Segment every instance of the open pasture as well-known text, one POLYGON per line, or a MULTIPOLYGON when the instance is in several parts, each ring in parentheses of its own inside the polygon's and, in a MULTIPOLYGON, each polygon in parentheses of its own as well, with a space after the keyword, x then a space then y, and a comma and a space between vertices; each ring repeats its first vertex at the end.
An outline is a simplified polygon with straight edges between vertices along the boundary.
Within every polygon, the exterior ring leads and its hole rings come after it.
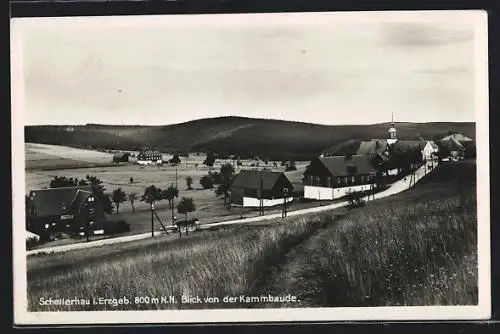
MULTIPOLYGON (((44 171, 26 171, 26 193, 33 189, 39 189, 48 188, 52 179, 56 176, 61 177, 71 177, 81 179, 85 179, 87 175, 96 176, 103 182, 106 192, 110 193, 115 189, 120 188, 128 194, 136 193, 138 198, 143 194, 146 187, 153 185, 162 189, 166 189, 171 185, 177 185, 179 190, 179 196, 176 202, 183 196, 192 198, 196 206, 196 211, 189 214, 188 218, 198 218, 201 224, 206 224, 236 219, 258 216, 258 211, 246 208, 228 208, 224 203, 223 197, 216 197, 214 189, 203 189, 200 184, 200 179, 210 171, 218 171, 224 161, 220 161, 211 168, 201 165, 189 164, 189 159, 187 164, 183 161, 178 167, 167 165, 158 167, 153 165, 143 166, 131 163, 116 166, 44 171), (192 190, 187 190, 186 179, 189 175, 193 179, 192 190), (133 183, 130 183, 130 178, 133 178, 133 183)), ((135 212, 133 212, 132 206, 129 201, 120 204, 118 214, 114 213, 107 216, 114 219, 123 219, 131 224, 131 231, 127 234, 134 234, 147 232, 151 230, 151 215, 149 205, 138 200, 134 204, 135 212)), ((155 209, 163 224, 172 225, 172 211, 167 200, 155 203, 155 209)), ((301 176, 305 167, 304 163, 298 164, 298 170, 289 172, 291 181, 297 186, 301 184, 301 176)), ((303 203, 295 202, 290 204, 289 210, 295 210, 319 205, 319 203, 303 203)), ((283 209, 279 206, 271 209, 266 209, 266 213, 279 213, 283 209)), ((244 166, 236 167, 236 173, 242 168, 249 168, 250 162, 244 162, 244 166)), ((161 229, 161 225, 155 220, 155 230, 161 229)), ((179 215, 174 207, 174 215, 182 219, 179 215)), ((283 166, 278 169, 283 170, 283 166)), ((329 203, 325 201, 321 204, 329 203)))
POLYGON ((112 154, 98 151, 74 148, 63 146, 32 143, 25 143, 25 154, 26 170, 46 170, 53 169, 76 168, 82 168, 100 165, 108 165, 112 163, 112 154))

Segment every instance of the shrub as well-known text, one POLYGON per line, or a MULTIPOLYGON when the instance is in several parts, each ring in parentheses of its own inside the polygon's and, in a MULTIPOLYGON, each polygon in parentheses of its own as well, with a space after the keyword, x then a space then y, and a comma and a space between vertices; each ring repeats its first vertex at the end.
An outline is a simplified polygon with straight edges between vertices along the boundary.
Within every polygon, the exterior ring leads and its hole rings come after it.
POLYGON ((207 175, 205 176, 203 176, 200 180, 200 185, 205 189, 212 189, 213 187, 213 181, 211 177, 207 175))
POLYGON ((124 220, 123 219, 116 221, 112 220, 104 221, 103 226, 104 234, 114 234, 127 232, 131 231, 130 224, 129 224, 124 220))

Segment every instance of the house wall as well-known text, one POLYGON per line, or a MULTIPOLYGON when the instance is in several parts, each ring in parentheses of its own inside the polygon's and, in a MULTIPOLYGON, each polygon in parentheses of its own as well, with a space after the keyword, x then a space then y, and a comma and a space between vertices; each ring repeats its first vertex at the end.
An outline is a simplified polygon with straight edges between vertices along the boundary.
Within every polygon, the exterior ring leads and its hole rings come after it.
POLYGON ((137 163, 141 165, 145 165, 160 164, 162 163, 162 160, 153 161, 151 160, 137 160, 137 163))
POLYGON ((243 203, 243 188, 233 187, 231 189, 230 197, 231 205, 242 205, 243 203))
POLYGON ((343 197, 347 195, 349 191, 366 191, 371 189, 371 184, 366 184, 362 185, 357 185, 346 187, 337 188, 333 188, 313 186, 304 186, 304 198, 308 199, 323 200, 330 200, 337 199, 343 197))
MULTIPOLYGON (((251 197, 243 197, 243 207, 260 207, 260 199, 251 197)), ((283 198, 279 198, 277 199, 264 199, 263 202, 263 206, 265 207, 269 207, 278 205, 282 205, 284 203, 284 199, 283 198)), ((292 202, 294 198, 293 197, 289 197, 288 199, 287 197, 287 203, 288 203, 292 202)))

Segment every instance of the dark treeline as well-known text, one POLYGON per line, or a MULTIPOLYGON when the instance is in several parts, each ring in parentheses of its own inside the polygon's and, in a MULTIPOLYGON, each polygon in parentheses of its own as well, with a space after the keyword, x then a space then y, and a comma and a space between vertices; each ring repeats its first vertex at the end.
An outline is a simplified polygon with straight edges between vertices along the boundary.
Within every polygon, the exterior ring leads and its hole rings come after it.
MULTIPOLYGON (((164 153, 185 152, 216 152, 219 157, 237 155, 242 159, 250 159, 256 156, 265 157, 271 160, 310 160, 325 148, 348 141, 387 137, 388 124, 360 125, 339 125, 333 126, 275 120, 254 119, 237 117, 220 117, 222 118, 205 119, 164 126, 124 126, 89 124, 82 126, 25 126, 26 142, 50 144, 95 149, 126 150, 139 150, 145 147, 156 148, 164 153)), ((475 138, 475 123, 396 123, 399 139, 415 140, 417 135, 429 140, 445 136, 450 130, 463 133, 471 138, 475 138)))

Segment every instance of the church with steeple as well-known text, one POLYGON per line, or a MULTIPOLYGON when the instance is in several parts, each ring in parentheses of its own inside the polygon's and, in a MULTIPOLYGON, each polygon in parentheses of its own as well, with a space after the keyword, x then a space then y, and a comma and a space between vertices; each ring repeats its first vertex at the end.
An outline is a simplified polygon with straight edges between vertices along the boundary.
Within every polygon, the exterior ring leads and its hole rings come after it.
POLYGON ((395 126, 394 117, 393 113, 392 112, 392 117, 390 127, 388 131, 388 134, 387 143, 390 145, 394 144, 398 139, 397 136, 397 131, 395 126))

